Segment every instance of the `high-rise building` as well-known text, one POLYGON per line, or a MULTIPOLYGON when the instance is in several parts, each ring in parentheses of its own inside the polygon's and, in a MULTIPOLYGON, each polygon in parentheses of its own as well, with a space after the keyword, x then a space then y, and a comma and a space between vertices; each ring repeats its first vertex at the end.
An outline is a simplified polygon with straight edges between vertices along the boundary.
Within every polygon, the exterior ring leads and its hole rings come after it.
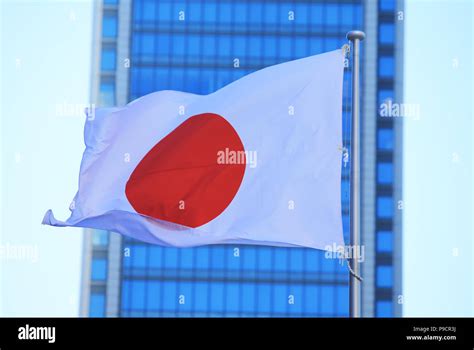
MULTIPOLYGON (((403 2, 395 0, 349 0, 293 1, 167 0, 103 0, 95 4, 93 52, 92 101, 98 105, 121 105, 153 91, 170 89, 202 94, 207 94, 249 73, 267 66, 340 48, 347 42, 345 35, 350 30, 363 29, 368 37, 362 44, 362 213, 362 238, 364 247, 362 309, 363 316, 401 316, 403 298, 401 291, 401 156, 402 138, 401 119, 379 116, 380 105, 389 99, 395 102, 402 99, 403 29, 403 2)), ((84 245, 84 263, 82 287, 81 316, 104 316, 348 316, 348 268, 337 259, 326 257, 324 252, 310 249, 245 246, 210 246, 188 249, 164 248, 143 243, 112 233, 96 230, 86 230, 84 245)), ((350 88, 351 66, 349 61, 345 76, 343 123, 344 144, 340 150, 350 149, 350 88)), ((349 233, 349 164, 342 162, 342 194, 344 235, 347 242, 349 233)), ((124 154, 124 163, 134 155, 124 154)))

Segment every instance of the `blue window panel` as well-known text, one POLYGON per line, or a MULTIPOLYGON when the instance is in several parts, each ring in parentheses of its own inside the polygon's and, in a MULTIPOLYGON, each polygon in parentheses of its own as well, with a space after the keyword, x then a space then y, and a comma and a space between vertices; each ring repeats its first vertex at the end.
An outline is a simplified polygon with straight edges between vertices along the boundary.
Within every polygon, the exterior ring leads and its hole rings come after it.
POLYGON ((117 17, 114 15, 104 15, 102 25, 102 36, 105 38, 115 38, 117 35, 117 17))
POLYGON ((224 247, 220 246, 218 247, 214 247, 210 250, 211 256, 211 261, 212 263, 211 268, 221 269, 225 268, 226 253, 224 247))
POLYGON ((345 180, 341 181, 341 192, 342 198, 349 198, 350 194, 350 184, 349 180, 345 180))
POLYGON ((239 256, 235 256, 234 253, 234 247, 229 246, 229 248, 226 252, 227 268, 231 270, 236 270, 240 268, 241 264, 240 248, 239 251, 239 256))
POLYGON ((279 56, 284 59, 291 59, 292 57, 293 50, 292 49, 292 40, 294 39, 287 37, 281 37, 279 43, 279 56))
POLYGON ((326 4, 325 24, 330 25, 336 25, 339 23, 338 12, 339 7, 338 5, 328 4, 327 6, 326 4))
POLYGON ((241 248, 241 257, 242 261, 243 269, 248 270, 255 270, 256 266, 256 256, 257 252, 255 247, 244 247, 246 248, 241 248))
POLYGON ((388 288, 392 287, 393 283, 393 267, 391 266, 378 266, 377 269, 377 287, 388 288))
POLYGON ((305 286, 303 291, 304 297, 304 309, 303 307, 304 312, 308 315, 314 315, 319 313, 320 309, 319 298, 320 300, 320 288, 315 286, 305 286))
POLYGON ((116 66, 116 53, 115 49, 111 48, 103 48, 102 50, 101 65, 101 70, 106 71, 111 71, 115 70, 116 66))
POLYGON ((290 270, 293 271, 299 271, 303 270, 304 264, 304 249, 300 248, 302 249, 290 249, 289 252, 289 256, 290 270))
POLYGON ((132 263, 133 267, 138 268, 146 268, 147 266, 147 247, 143 245, 134 245, 131 251, 132 263))
POLYGON ((221 57, 229 57, 231 52, 231 40, 230 36, 224 35, 222 35, 218 37, 218 55, 221 57))
POLYGON ((341 4, 343 5, 338 5, 340 6, 341 20, 344 25, 348 26, 352 26, 354 23, 354 5, 352 4, 341 4))
POLYGON ((256 300, 255 301, 256 293, 256 288, 255 284, 249 283, 243 283, 245 284, 241 284, 241 288, 242 300, 241 304, 242 310, 245 314, 245 312, 251 313, 255 312, 256 304, 255 306, 256 300))
POLYGON ((145 286, 146 286, 144 281, 131 281, 131 285, 130 283, 131 289, 130 291, 131 295, 131 309, 136 311, 140 311, 145 309, 145 286))
POLYGON ((181 249, 180 251, 180 255, 179 264, 181 269, 192 269, 194 266, 194 249, 181 249))
POLYGON ((310 55, 314 55, 317 54, 322 53, 323 50, 322 45, 323 43, 321 39, 315 39, 311 38, 310 41, 310 55))
POLYGON ((244 3, 239 3, 235 2, 233 7, 234 11, 234 19, 235 23, 241 24, 247 22, 247 5, 244 3))
POLYGON ((158 35, 157 37, 156 35, 157 47, 157 54, 160 55, 169 55, 170 53, 170 36, 168 35, 158 35))
POLYGON ((294 13, 294 8, 293 4, 285 3, 283 1, 278 9, 278 15, 277 20, 280 25, 286 25, 294 23, 294 22, 289 20, 289 11, 293 11, 294 13))
POLYGON ((258 268, 261 270, 270 270, 272 269, 272 265, 271 248, 265 247, 260 247, 257 252, 258 256, 258 268))
POLYGON ((321 293, 321 312, 325 315, 335 314, 334 313, 334 301, 335 291, 333 286, 322 286, 320 287, 321 293))
POLYGON ((378 93, 378 101, 379 105, 387 101, 388 100, 392 100, 393 102, 393 95, 394 97, 393 90, 389 90, 381 89, 378 93))
MULTIPOLYGON (((140 96, 150 93, 154 91, 154 70, 151 68, 147 68, 143 67, 136 70, 136 74, 138 74, 138 78, 140 82, 138 94, 140 96)), ((132 76, 134 71, 132 68, 132 76)))
POLYGON ((387 151, 393 150, 394 143, 393 130, 391 129, 379 129, 378 132, 378 136, 377 145, 378 149, 382 150, 387 151))
POLYGON ((277 5, 273 3, 266 3, 264 9, 264 23, 267 24, 274 24, 278 22, 278 12, 277 5))
POLYGON ((165 260, 165 267, 168 268, 174 268, 178 267, 178 248, 168 247, 165 250, 164 248, 165 260))
POLYGON ((295 5, 294 6, 295 10, 293 10, 295 14, 295 18, 294 21, 299 25, 306 25, 308 22, 308 16, 309 12, 308 9, 308 5, 304 4, 297 4, 295 5))
POLYGON ((104 258, 95 258, 92 260, 91 273, 91 279, 94 281, 103 281, 106 279, 107 275, 107 260, 104 258))
POLYGON ((185 35, 181 34, 175 34, 174 36, 173 34, 172 45, 172 51, 173 55, 180 56, 184 56, 185 51, 186 39, 185 35))
POLYGON ((201 36, 199 35, 188 35, 187 38, 187 55, 191 56, 197 56, 200 54, 201 48, 201 36))
POLYGON ((389 23, 385 24, 386 23, 379 25, 379 41, 381 44, 385 44, 389 45, 394 43, 395 39, 395 29, 394 24, 389 23))
POLYGON ((113 82, 100 82, 100 87, 99 102, 101 106, 114 106, 115 104, 115 83, 113 82))
POLYGON ((147 33, 145 33, 140 36, 141 41, 141 45, 140 50, 141 50, 140 54, 142 57, 142 59, 150 60, 154 56, 155 46, 155 35, 147 33))
POLYGON ((194 285, 194 309, 197 311, 203 312, 208 311, 209 289, 208 284, 205 282, 196 282, 194 285))
POLYGON ((147 310, 160 310, 161 294, 160 283, 156 281, 149 281, 145 284, 147 285, 146 302, 146 306, 147 310))
POLYGON ((217 11, 218 15, 218 21, 221 23, 231 23, 232 21, 232 12, 231 5, 233 4, 226 2, 221 2, 217 11))
POLYGON ((131 70, 130 75, 131 87, 130 85, 131 92, 136 93, 138 90, 139 85, 140 87, 140 81, 138 72, 140 71, 136 68, 134 66, 131 70))
POLYGON ((132 50, 131 48, 133 58, 134 57, 139 57, 141 48, 140 50, 141 35, 135 33, 135 34, 132 35, 132 43, 131 41, 132 50))
POLYGON ((260 36, 251 36, 248 40, 248 52, 249 56, 253 57, 258 58, 262 55, 262 37, 260 36))
POLYGON ((320 270, 320 266, 321 262, 320 261, 322 257, 324 260, 324 253, 322 256, 317 250, 311 249, 305 251, 306 258, 305 259, 305 270, 308 272, 315 272, 320 270))
POLYGON ((393 198, 391 197, 386 196, 382 196, 377 198, 377 217, 382 218, 391 218, 393 214, 393 198))
POLYGON ((217 19, 216 12, 217 14, 216 10, 217 4, 214 2, 204 2, 203 5, 204 6, 203 11, 204 17, 204 21, 208 23, 212 23, 216 22, 216 17, 217 19))
POLYGON ((337 258, 331 258, 324 256, 323 256, 321 260, 321 271, 324 272, 333 273, 335 269, 336 264, 340 263, 339 262, 337 258))
POLYGON ((323 15, 324 11, 323 9, 323 5, 319 4, 311 4, 310 7, 310 24, 313 25, 322 25, 323 21, 323 15))
POLYGON ((161 268, 162 266, 163 248, 158 246, 151 246, 149 247, 148 256, 149 266, 152 268, 161 268))
POLYGON ((358 26, 362 24, 363 22, 363 17, 362 6, 358 5, 355 8, 355 18, 356 22, 355 25, 358 26))
POLYGON ((258 312, 261 313, 267 313, 271 311, 271 286, 267 284, 259 284, 256 286, 257 290, 257 304, 258 312))
POLYGON ((214 58, 216 51, 216 36, 212 35, 206 35, 202 36, 202 54, 205 56, 214 58))
POLYGON ((201 93, 201 81, 199 76, 200 72, 200 69, 194 68, 188 68, 185 73, 186 80, 185 85, 185 91, 197 94, 201 93))
POLYGON ((142 0, 143 4, 143 7, 141 15, 142 15, 142 20, 145 21, 154 21, 155 19, 155 14, 157 2, 154 0, 142 0))
POLYGON ((349 290, 348 286, 338 286, 336 287, 337 293, 337 315, 340 316, 347 316, 349 313, 349 290))
POLYGON ((165 311, 175 311, 178 305, 178 296, 176 282, 172 281, 165 281, 167 282, 163 282, 162 288, 163 294, 163 306, 162 306, 165 311))
POLYGON ((179 91, 184 91, 185 89, 184 76, 184 70, 181 68, 174 68, 170 70, 167 71, 170 76, 168 89, 171 89, 179 91))
POLYGON ((393 180, 393 165, 392 163, 388 163, 382 162, 383 163, 378 163, 377 168, 377 180, 379 184, 392 184, 393 180))
POLYGON ((379 76, 383 78, 393 78, 394 74, 395 65, 393 57, 385 56, 383 56, 379 58, 379 76))
POLYGON ((273 264, 274 270, 279 271, 286 271, 288 268, 288 254, 289 250, 284 248, 275 248, 274 251, 274 262, 273 264))
POLYGON ((393 250, 393 233, 390 231, 379 231, 377 234, 377 251, 380 252, 392 252, 393 250))
POLYGON ((260 25, 262 22, 262 15, 263 17, 262 10, 262 4, 257 2, 256 2, 251 5, 251 9, 249 12, 249 23, 254 24, 260 25))
POLYGON ((104 0, 104 4, 110 5, 114 5, 118 4, 118 0, 104 0))
POLYGON ((298 37, 293 39, 294 41, 294 50, 296 57, 300 58, 308 55, 308 46, 309 40, 306 39, 308 38, 302 38, 298 37))
POLYGON ((344 43, 340 40, 336 39, 332 39, 328 38, 330 39, 325 39, 326 47, 327 50, 336 50, 340 48, 341 48, 344 43))
POLYGON ((278 284, 273 287, 273 308, 272 312, 279 313, 277 314, 285 313, 287 309, 288 303, 288 298, 289 294, 287 291, 287 286, 285 285, 278 284))
POLYGON ((224 308, 224 287, 223 283, 214 283, 210 284, 210 311, 213 312, 222 312, 224 308))
POLYGON ((108 231, 102 230, 97 230, 94 230, 92 236, 92 242, 94 246, 107 246, 109 239, 108 241, 109 236, 108 231))
POLYGON ((288 297, 291 295, 294 299, 293 298, 294 303, 292 304, 289 303, 289 298, 288 301, 287 312, 293 315, 297 314, 298 315, 302 312, 305 306, 303 303, 303 286, 301 285, 294 285, 294 284, 289 286, 289 290, 288 297))
POLYGON ((178 296, 176 297, 180 298, 184 297, 182 300, 183 303, 179 303, 179 299, 178 298, 178 303, 179 311, 191 311, 193 308, 193 296, 192 289, 193 291, 193 286, 192 282, 181 282, 178 286, 178 296))
POLYGON ((188 20, 192 23, 198 23, 202 21, 201 16, 201 4, 198 2, 190 2, 188 5, 188 10, 187 8, 186 15, 187 15, 186 20, 188 20))
MULTIPOLYGON (((127 269, 131 267, 131 258, 128 253, 123 255, 123 259, 122 261, 124 269, 127 269)), ((131 248, 128 246, 123 247, 128 251, 130 251, 131 248)))
POLYGON ((89 314, 90 317, 104 317, 105 315, 105 295, 101 293, 92 293, 90 297, 89 314))
POLYGON ((377 301, 376 306, 376 317, 391 317, 393 316, 393 312, 392 307, 393 309, 392 302, 390 301, 377 301))
POLYGON ((247 55, 246 54, 246 38, 243 36, 233 36, 233 53, 234 55, 242 60, 243 56, 247 55))
POLYGON ((379 9, 383 11, 391 11, 395 10, 395 1, 397 0, 379 0, 379 9))
POLYGON ((276 49, 277 47, 276 42, 276 38, 272 36, 268 36, 263 38, 263 53, 265 56, 266 57, 272 57, 272 58, 276 57, 276 49))
POLYGON ((345 232, 349 232, 350 228, 350 219, 349 215, 343 215, 342 219, 343 227, 343 231, 345 232))
MULTIPOLYGON (((134 1, 133 4, 133 19, 135 23, 139 21, 141 21, 141 14, 143 5, 141 1, 134 1)), ((117 1, 119 0, 114 0, 117 1)))
POLYGON ((171 13, 171 2, 167 1, 160 1, 158 4, 158 20, 161 22, 166 22, 170 21, 174 19, 171 13))
POLYGON ((196 268, 205 270, 209 269, 209 248, 207 247, 198 247, 200 248, 196 248, 196 268))
POLYGON ((238 312, 239 310, 239 290, 240 288, 238 283, 226 283, 226 294, 225 292, 226 300, 226 311, 229 312, 238 312))
POLYGON ((121 297, 121 303, 122 309, 129 309, 130 307, 130 281, 126 280, 122 280, 121 297))

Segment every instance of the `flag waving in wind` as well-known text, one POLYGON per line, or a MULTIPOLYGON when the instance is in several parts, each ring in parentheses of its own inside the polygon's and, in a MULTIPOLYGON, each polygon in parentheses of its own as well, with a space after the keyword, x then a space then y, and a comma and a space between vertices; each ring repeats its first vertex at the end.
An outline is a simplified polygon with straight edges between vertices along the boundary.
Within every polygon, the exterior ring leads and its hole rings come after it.
POLYGON ((42 224, 94 228, 113 231, 144 241, 165 246, 185 247, 212 244, 257 244, 277 246, 296 246, 323 249, 334 244, 343 245, 340 186, 341 177, 343 53, 338 50, 269 67, 248 75, 207 96, 173 91, 159 91, 140 98, 123 107, 98 109, 93 116, 86 120, 84 136, 86 145, 80 169, 78 190, 71 207, 71 216, 64 222, 56 220, 50 209, 45 215, 42 224))

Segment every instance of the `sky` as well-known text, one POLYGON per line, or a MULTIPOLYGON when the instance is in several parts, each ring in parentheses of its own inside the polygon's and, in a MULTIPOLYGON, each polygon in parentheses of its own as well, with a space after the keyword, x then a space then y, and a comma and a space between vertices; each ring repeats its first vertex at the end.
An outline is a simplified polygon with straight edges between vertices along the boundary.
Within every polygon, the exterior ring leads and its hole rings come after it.
POLYGON ((403 174, 404 226, 403 256, 404 314, 411 316, 474 316, 474 293, 473 186, 472 162, 473 158, 473 70, 474 60, 473 53, 474 37, 473 33, 474 1, 407 1, 406 13, 405 60, 405 102, 420 104, 420 120, 406 119, 404 126, 404 170, 403 174))
POLYGON ((40 224, 46 209, 54 208, 59 219, 69 217, 67 208, 77 188, 77 175, 84 146, 82 132, 84 121, 82 111, 67 113, 67 106, 79 107, 89 101, 89 92, 91 48, 92 10, 90 3, 2 1, 1 12, 1 116, 0 120, 1 146, 1 174, 0 199, 1 241, 4 253, 0 255, 0 316, 73 316, 78 314, 78 309, 81 263, 82 233, 80 229, 55 229, 40 224))
MULTIPOLYGON (((2 0, 0 10, 1 68, 0 101, 1 110, 0 127, 0 316, 78 316, 81 263, 82 233, 80 229, 47 227, 39 224, 46 210, 52 207, 58 219, 68 218, 67 206, 76 192, 78 170, 83 148, 82 132, 84 120, 82 110, 89 100, 92 15, 92 4, 84 1, 60 2, 2 0)), ((403 223, 403 278, 404 314, 408 316, 474 316, 473 207, 472 147, 473 125, 473 28, 474 6, 472 1, 431 1, 409 0, 405 12, 405 71, 404 102, 418 104, 420 108, 420 120, 404 119, 403 223)))

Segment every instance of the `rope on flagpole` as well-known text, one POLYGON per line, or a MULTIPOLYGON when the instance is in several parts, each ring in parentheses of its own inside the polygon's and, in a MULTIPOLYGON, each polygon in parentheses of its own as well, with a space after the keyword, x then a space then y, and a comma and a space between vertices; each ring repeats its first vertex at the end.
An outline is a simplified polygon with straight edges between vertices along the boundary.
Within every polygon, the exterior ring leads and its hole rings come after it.
POLYGON ((363 281, 363 278, 355 273, 351 267, 349 259, 346 256, 346 260, 345 258, 347 265, 348 269, 350 274, 351 275, 361 282, 363 281))

